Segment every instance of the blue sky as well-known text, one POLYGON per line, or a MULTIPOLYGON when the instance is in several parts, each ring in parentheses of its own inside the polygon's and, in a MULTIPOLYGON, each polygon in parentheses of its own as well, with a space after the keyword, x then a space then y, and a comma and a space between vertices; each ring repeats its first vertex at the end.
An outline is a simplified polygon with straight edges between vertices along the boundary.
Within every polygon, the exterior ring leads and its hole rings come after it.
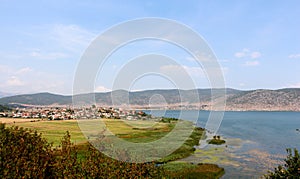
MULTIPOLYGON (((71 95, 74 75, 81 56, 90 43, 100 34, 112 26, 133 19, 148 17, 155 17, 171 19, 187 25, 203 37, 217 56, 224 74, 226 87, 241 89, 259 89, 263 88, 272 89, 295 87, 300 87, 300 1, 295 0, 281 1, 257 1, 253 0, 237 1, 151 1, 68 1, 64 0, 40 1, 0 0, 0 60, 0 92, 19 93, 50 92, 71 95)), ((177 59, 183 67, 192 76, 197 88, 204 88, 210 87, 201 67, 189 59, 188 55, 171 45, 150 40, 129 44, 112 55, 99 73, 95 85, 95 91, 104 91, 112 89, 112 83, 119 70, 134 57, 142 54, 153 53, 162 53, 177 59)), ((157 76, 148 76, 133 82, 131 89, 135 90, 159 88, 172 88, 176 87, 164 79, 157 76)), ((175 72, 176 68, 166 68, 175 72)))

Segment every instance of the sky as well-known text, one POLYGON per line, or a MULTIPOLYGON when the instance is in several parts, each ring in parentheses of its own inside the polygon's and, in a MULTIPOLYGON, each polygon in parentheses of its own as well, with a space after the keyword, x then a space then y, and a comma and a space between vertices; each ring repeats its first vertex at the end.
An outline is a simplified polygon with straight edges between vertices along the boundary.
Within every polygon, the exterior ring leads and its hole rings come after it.
MULTIPOLYGON (((72 94, 74 78, 84 52, 97 37, 111 28, 119 24, 136 19, 153 17, 173 20, 192 29, 202 37, 214 53, 222 70, 225 82, 225 87, 245 90, 260 89, 300 88, 300 1, 296 0, 282 1, 278 0, 270 1, 246 0, 242 1, 235 0, 195 1, 141 1, 137 0, 117 1, 83 1, 51 0, 34 1, 0 0, 0 92, 16 94, 44 92, 48 92, 68 95, 72 94)), ((174 64, 160 66, 160 70, 169 74, 181 75, 181 69, 185 70, 193 81, 196 88, 211 88, 211 82, 202 66, 191 55, 175 45, 158 40, 146 39, 128 43, 114 51, 106 60, 99 69, 93 85, 95 91, 102 92, 114 89, 114 83, 123 70, 140 56, 151 54, 162 54, 173 59, 174 64)), ((166 76, 149 73, 130 82, 129 90, 177 88, 180 86, 166 76)), ((147 65, 139 67, 147 71, 147 65)), ((130 30, 122 33, 131 34, 130 30)), ((183 88, 190 88, 190 85, 183 88)))

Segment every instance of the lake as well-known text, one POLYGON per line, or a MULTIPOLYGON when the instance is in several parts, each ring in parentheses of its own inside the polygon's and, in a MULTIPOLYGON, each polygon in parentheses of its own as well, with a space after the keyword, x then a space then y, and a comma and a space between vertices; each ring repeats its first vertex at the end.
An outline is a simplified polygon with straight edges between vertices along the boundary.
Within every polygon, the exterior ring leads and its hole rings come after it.
MULTIPOLYGON (((181 160, 196 163, 214 163, 225 168, 225 175, 221 178, 258 178, 267 173, 268 170, 272 170, 280 164, 283 164, 283 160, 287 157, 286 148, 295 148, 300 149, 300 132, 295 129, 300 129, 300 112, 225 112, 222 122, 217 132, 217 134, 226 140, 226 144, 221 146, 209 145, 202 149, 196 150, 194 155, 181 160)), ((184 116, 185 120, 190 120, 195 122, 199 127, 205 127, 210 111, 200 111, 192 110, 190 111, 184 111, 184 116)), ((177 118, 180 116, 180 110, 175 110, 157 111, 154 110, 150 111, 144 111, 155 116, 161 116, 177 118)))

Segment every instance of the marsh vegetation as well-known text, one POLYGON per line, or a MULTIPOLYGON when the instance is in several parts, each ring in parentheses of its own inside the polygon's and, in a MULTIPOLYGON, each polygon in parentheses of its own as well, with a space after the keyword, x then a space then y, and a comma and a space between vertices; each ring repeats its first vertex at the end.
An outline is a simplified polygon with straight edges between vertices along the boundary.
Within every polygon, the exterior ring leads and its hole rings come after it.
MULTIPOLYGON (((0 175, 3 177, 16 176, 39 177, 55 176, 59 178, 67 177, 72 178, 84 177, 89 178, 95 178, 100 176, 103 178, 120 177, 133 178, 160 178, 164 176, 168 178, 202 176, 208 178, 217 178, 224 173, 224 169, 216 165, 206 164, 194 164, 175 161, 193 154, 195 149, 194 146, 198 144, 201 137, 204 133, 204 129, 195 127, 192 133, 182 146, 169 155, 157 161, 138 164, 122 162, 110 158, 101 153, 88 143, 77 124, 77 121, 73 121, 48 121, 30 122, 14 124, 1 125, 1 150, 0 154, 2 159, 0 175), (29 164, 35 162, 35 166, 29 164), (24 141, 20 141, 23 137, 24 141)), ((133 127, 125 121, 119 120, 105 119, 105 123, 110 130, 118 137, 132 142, 139 142, 152 141, 160 138, 168 134, 173 128, 176 122, 171 120, 166 122, 159 121, 150 127, 143 128, 139 127, 144 121, 131 121, 135 127, 133 127)), ((120 155, 126 155, 126 153, 120 153, 120 155)))

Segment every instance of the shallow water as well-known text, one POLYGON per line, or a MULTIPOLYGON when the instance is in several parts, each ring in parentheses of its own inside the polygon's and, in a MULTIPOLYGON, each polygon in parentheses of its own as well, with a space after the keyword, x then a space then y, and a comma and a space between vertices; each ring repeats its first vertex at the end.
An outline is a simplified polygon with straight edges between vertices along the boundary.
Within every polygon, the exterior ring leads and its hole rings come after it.
MULTIPOLYGON (((300 132, 295 129, 300 129, 300 112, 225 112, 222 122, 217 132, 217 134, 226 140, 226 144, 221 146, 209 145, 202 149, 197 150, 192 156, 181 160, 197 163, 215 163, 225 168, 225 174, 222 178, 259 178, 269 170, 273 170, 278 164, 282 164, 283 160, 286 156, 286 148, 295 148, 300 149, 300 132)), ((210 113, 207 111, 184 111, 184 119, 194 121, 198 126, 205 127, 206 122, 210 113)), ((168 110, 166 111, 146 111, 146 112, 157 116, 161 116, 179 118, 181 110, 168 110)))

